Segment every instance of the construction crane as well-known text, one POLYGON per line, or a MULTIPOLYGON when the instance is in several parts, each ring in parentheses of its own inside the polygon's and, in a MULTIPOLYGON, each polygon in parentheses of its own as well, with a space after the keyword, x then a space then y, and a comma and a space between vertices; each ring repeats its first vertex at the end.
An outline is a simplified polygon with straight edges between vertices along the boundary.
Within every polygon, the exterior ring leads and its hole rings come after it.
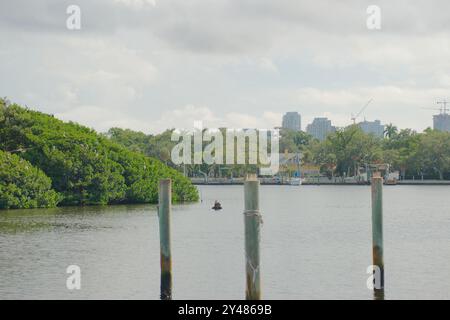
POLYGON ((442 101, 438 101, 437 104, 442 104, 443 106, 444 107, 440 108, 440 112, 443 114, 448 114, 446 113, 450 110, 447 107, 447 103, 449 103, 448 101, 444 100, 442 101))
POLYGON ((351 117, 352 122, 353 120, 353 124, 356 124, 356 120, 368 106, 373 100, 374 99, 370 99, 364 106, 356 115, 352 114, 351 117))
POLYGON ((440 105, 443 105, 443 107, 437 108, 423 108, 421 109, 436 110, 440 111, 441 114, 448 114, 448 110, 449 112, 450 110, 448 107, 447 109, 447 104, 450 103, 450 102, 446 101, 447 100, 443 100, 441 101, 435 102, 440 105))

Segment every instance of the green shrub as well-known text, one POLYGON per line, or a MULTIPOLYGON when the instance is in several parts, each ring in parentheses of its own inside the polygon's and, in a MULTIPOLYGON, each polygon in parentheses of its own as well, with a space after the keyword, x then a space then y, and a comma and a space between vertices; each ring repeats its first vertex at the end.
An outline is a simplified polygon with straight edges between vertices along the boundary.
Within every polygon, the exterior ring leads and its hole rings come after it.
POLYGON ((29 110, 16 105, 7 106, 0 104, 0 150, 14 151, 33 165, 41 169, 52 181, 52 188, 63 196, 61 204, 66 205, 81 205, 96 204, 157 202, 157 186, 159 178, 173 178, 173 201, 198 201, 197 189, 180 173, 168 167, 159 161, 129 150, 98 134, 93 130, 75 123, 66 123, 49 115, 29 110))
POLYGON ((33 166, 27 161, 15 155, 6 152, 0 151, 0 209, 19 208, 33 208, 52 207, 56 206, 61 199, 60 195, 51 189, 51 179, 44 174, 41 170, 33 166))

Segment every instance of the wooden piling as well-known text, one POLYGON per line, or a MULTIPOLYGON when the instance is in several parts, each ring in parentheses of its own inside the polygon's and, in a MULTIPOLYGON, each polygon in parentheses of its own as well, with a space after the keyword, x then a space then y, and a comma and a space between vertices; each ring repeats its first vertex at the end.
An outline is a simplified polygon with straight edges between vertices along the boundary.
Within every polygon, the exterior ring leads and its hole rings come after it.
POLYGON ((159 198, 158 213, 159 221, 160 243, 160 255, 161 277, 161 300, 172 300, 172 269, 171 260, 170 227, 171 205, 171 179, 162 179, 159 183, 159 198))
POLYGON ((245 244, 246 266, 246 300, 261 300, 260 275, 260 250, 259 246, 260 242, 260 229, 262 222, 262 218, 259 209, 259 181, 255 175, 251 175, 247 177, 244 185, 245 207, 244 217, 245 231, 245 244))
POLYGON ((374 289, 374 298, 378 300, 384 299, 384 272, 383 249, 383 199, 382 195, 383 179, 377 171, 373 176, 371 184, 372 204, 372 237, 373 265, 379 267, 373 272, 379 272, 379 275, 374 275, 375 282, 374 289))

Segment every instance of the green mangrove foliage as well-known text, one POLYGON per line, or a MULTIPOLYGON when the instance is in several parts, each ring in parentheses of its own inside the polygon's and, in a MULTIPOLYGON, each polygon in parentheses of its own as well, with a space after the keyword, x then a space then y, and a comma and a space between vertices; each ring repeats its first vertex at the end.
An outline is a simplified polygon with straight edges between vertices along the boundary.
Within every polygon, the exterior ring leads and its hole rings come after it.
POLYGON ((62 198, 60 204, 65 205, 77 205, 157 202, 158 194, 158 182, 160 178, 171 178, 173 182, 173 201, 194 201, 198 200, 197 190, 190 181, 177 171, 168 167, 159 160, 147 157, 140 153, 131 151, 90 129, 72 122, 66 123, 46 114, 26 109, 14 104, 8 106, 0 102, 0 150, 15 154, 42 170, 51 180, 52 189, 61 194, 62 198))
POLYGON ((51 188, 51 179, 44 174, 41 170, 33 166, 32 164, 16 155, 0 151, 0 209, 21 208, 31 208, 52 207, 56 206, 61 199, 60 195, 51 188))

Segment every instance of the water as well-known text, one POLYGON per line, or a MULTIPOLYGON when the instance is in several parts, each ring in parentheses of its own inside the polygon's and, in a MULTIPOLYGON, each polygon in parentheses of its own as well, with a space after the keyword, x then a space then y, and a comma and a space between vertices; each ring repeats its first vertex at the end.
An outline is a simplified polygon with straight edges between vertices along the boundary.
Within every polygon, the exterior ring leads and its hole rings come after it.
MULTIPOLYGON (((159 248, 158 223, 155 206, 146 205, 0 211, 0 299, 159 299, 159 248), (81 290, 69 291, 66 287, 66 267, 73 264, 81 267, 81 290)), ((361 186, 261 186, 261 205, 264 221, 261 246, 263 298, 272 299, 372 299, 372 292, 365 287, 368 276, 366 269, 371 263, 370 188, 361 186)), ((201 186, 202 203, 175 206, 173 210, 172 232, 174 299, 243 299, 245 292, 243 218, 243 186, 201 186), (219 199, 225 209, 217 213, 210 211, 214 199, 219 199)), ((386 286, 386 299, 450 299, 449 265, 450 259, 450 186, 394 186, 384 188, 384 231, 386 286)))

